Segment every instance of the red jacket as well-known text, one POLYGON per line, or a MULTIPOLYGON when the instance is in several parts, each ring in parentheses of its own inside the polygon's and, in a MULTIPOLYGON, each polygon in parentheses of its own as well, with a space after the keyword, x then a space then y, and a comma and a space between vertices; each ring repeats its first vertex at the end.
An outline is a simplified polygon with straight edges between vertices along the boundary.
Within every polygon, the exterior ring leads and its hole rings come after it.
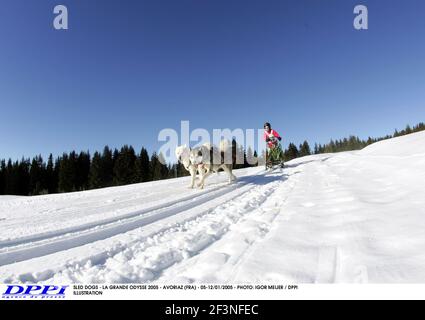
MULTIPOLYGON (((281 138, 278 132, 273 129, 271 129, 270 132, 264 131, 264 140, 267 141, 267 138, 271 138, 273 136, 278 139, 281 138)), ((275 144, 271 141, 270 141, 267 143, 269 147, 273 147, 274 145, 275 144)))

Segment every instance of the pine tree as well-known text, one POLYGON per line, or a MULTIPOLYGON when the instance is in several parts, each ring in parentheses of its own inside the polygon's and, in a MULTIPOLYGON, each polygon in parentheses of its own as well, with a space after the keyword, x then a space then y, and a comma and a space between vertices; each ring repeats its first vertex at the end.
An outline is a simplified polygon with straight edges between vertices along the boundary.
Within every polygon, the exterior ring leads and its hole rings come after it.
POLYGON ((233 166, 234 169, 238 169, 246 167, 247 163, 245 150, 244 150, 243 146, 238 144, 234 138, 232 141, 232 155, 235 160, 236 160, 233 166))
POLYGON ((114 168, 113 173, 114 171, 114 185, 124 185, 133 183, 137 182, 137 176, 135 171, 136 157, 135 152, 132 146, 125 145, 121 149, 115 161, 114 168))
POLYGON ((103 187, 108 187, 113 185, 113 178, 114 162, 114 158, 112 150, 107 146, 105 146, 102 155, 102 175, 103 187))
POLYGON ((393 134, 393 137, 398 137, 400 134, 396 128, 393 134))
POLYGON ((56 193, 60 192, 59 189, 59 173, 61 165, 61 157, 57 157, 55 161, 53 173, 54 179, 53 181, 54 189, 56 193))
POLYGON ((148 153, 146 149, 142 147, 140 154, 137 159, 136 163, 136 167, 137 181, 140 182, 144 182, 149 181, 150 177, 150 162, 148 153))
POLYGON ((59 175, 59 181, 58 186, 60 192, 69 192, 76 191, 77 172, 76 165, 77 161, 77 157, 75 151, 72 151, 69 155, 64 153, 60 162, 59 175))
POLYGON ((160 153, 158 157, 158 159, 160 167, 160 179, 167 179, 169 174, 169 169, 164 157, 162 153, 160 153))
POLYGON ((374 143, 373 139, 370 137, 368 137, 368 139, 366 143, 366 145, 370 145, 370 144, 374 143))
POLYGON ((263 150, 261 150, 261 155, 258 159, 258 166, 264 166, 266 162, 266 152, 263 148, 263 150))
POLYGON ((259 164, 259 160, 258 155, 256 150, 255 149, 253 154, 254 160, 254 164, 255 162, 254 166, 258 166, 259 164))
POLYGON ((304 141, 304 143, 300 145, 299 153, 299 157, 301 157, 311 155, 311 152, 310 147, 307 141, 304 141))
POLYGON ((253 152, 251 146, 249 146, 247 151, 246 153, 247 167, 248 167, 256 166, 257 163, 255 162, 257 161, 256 157, 255 157, 253 152))
POLYGON ((16 181, 16 189, 15 194, 20 195, 29 195, 30 192, 29 187, 30 177, 29 173, 30 169, 30 161, 31 160, 22 158, 21 162, 16 161, 15 163, 16 181))
POLYGON ((13 194, 15 190, 14 189, 14 180, 13 173, 14 175, 13 168, 13 167, 11 159, 9 158, 7 162, 7 164, 4 170, 4 194, 9 195, 13 194))
POLYGON ((72 191, 72 184, 70 184, 70 177, 73 171, 69 169, 69 159, 68 155, 65 153, 61 156, 60 163, 59 171, 58 180, 59 178, 58 185, 58 191, 61 192, 67 192, 72 191))
POLYGON ((176 164, 177 170, 177 176, 180 177, 188 176, 191 174, 185 169, 184 165, 179 162, 176 164))
POLYGON ((235 139, 232 139, 232 159, 235 159, 235 161, 233 164, 233 169, 238 169, 240 165, 240 164, 243 160, 241 157, 240 153, 239 155, 238 145, 235 139))
POLYGON ((101 188, 104 187, 103 165, 102 157, 99 152, 96 151, 94 154, 91 162, 89 180, 89 184, 91 189, 101 188))
POLYGON ((151 176, 150 180, 153 181, 162 179, 161 178, 161 165, 158 158, 158 155, 154 152, 151 157, 150 164, 150 168, 151 176))
POLYGON ((42 156, 40 155, 38 156, 33 158, 32 162, 31 163, 29 175, 30 175, 29 189, 30 195, 38 195, 42 193, 46 193, 48 191, 46 190, 45 189, 46 185, 45 176, 45 165, 43 162, 42 156))
POLYGON ((49 194, 57 192, 57 178, 54 165, 53 159, 53 155, 51 154, 50 153, 48 160, 48 162, 46 168, 46 172, 45 176, 46 182, 46 187, 49 194))
POLYGON ((288 149, 284 152, 285 161, 289 161, 298 157, 299 153, 297 148, 295 144, 291 143, 288 145, 288 149))
POLYGON ((80 153, 77 158, 76 165, 76 189, 81 191, 86 190, 89 188, 89 184, 90 162, 91 162, 89 153, 88 151, 86 152, 80 152, 80 153))
POLYGON ((168 167, 168 177, 166 178, 170 179, 173 178, 177 178, 178 176, 177 168, 177 164, 169 164, 168 167))
POLYGON ((248 163, 246 151, 244 149, 242 145, 241 148, 243 152, 243 157, 244 161, 243 168, 251 167, 250 166, 250 164, 248 163))
POLYGON ((0 163, 0 195, 4 195, 5 193, 5 186, 6 164, 4 158, 0 163))

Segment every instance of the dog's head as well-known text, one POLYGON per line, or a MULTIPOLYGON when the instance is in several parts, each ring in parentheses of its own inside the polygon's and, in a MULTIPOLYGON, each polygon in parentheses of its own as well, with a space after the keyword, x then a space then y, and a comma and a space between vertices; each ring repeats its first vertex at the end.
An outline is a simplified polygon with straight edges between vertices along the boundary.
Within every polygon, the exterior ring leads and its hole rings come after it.
POLYGON ((185 160, 189 160, 190 152, 190 148, 185 145, 181 145, 183 146, 178 146, 175 151, 176 158, 177 158, 179 162, 181 162, 185 160))
POLYGON ((209 162, 210 155, 210 151, 207 146, 202 146, 192 149, 190 152, 190 162, 194 165, 200 165, 209 162))

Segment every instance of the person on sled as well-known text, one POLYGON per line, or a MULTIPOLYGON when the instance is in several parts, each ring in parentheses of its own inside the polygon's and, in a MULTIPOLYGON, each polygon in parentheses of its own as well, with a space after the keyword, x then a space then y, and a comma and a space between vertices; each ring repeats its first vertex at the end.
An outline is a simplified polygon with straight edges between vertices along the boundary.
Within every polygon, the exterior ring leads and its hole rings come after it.
POLYGON ((266 160, 266 167, 271 168, 275 165, 279 164, 282 168, 284 166, 283 153, 280 143, 282 139, 278 132, 276 130, 272 129, 270 123, 266 122, 264 125, 264 139, 267 145, 266 160))

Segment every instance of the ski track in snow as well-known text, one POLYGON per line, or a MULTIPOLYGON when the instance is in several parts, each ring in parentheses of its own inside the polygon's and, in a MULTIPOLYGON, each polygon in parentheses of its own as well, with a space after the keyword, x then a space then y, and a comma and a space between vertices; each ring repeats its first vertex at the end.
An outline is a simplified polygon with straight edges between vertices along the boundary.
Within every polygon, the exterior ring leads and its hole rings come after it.
MULTIPOLYGON (((32 274, 26 273, 13 277, 6 278, 4 282, 28 282, 35 283, 44 281, 81 282, 142 282, 154 279, 162 270, 181 260, 194 255, 221 237, 228 229, 231 224, 236 222, 244 215, 259 206, 278 184, 282 183, 283 175, 263 174, 253 177, 241 178, 238 183, 226 187, 216 188, 203 193, 198 197, 188 199, 188 205, 183 200, 176 207, 165 205, 163 209, 167 215, 161 214, 161 209, 157 209, 158 213, 153 214, 154 219, 149 219, 151 223, 160 222, 151 234, 147 234, 136 224, 130 222, 130 230, 136 229, 132 237, 131 243, 116 244, 111 248, 95 255, 84 258, 65 266, 63 270, 56 270, 46 269, 32 274), (175 222, 164 226, 164 222, 167 217, 175 218, 180 211, 185 215, 175 222), (119 264, 124 269, 120 272, 119 264)), ((65 239, 49 238, 43 239, 46 243, 39 244, 28 241, 29 248, 13 248, 0 254, 0 260, 4 265, 16 259, 24 260, 56 252, 60 252, 73 247, 103 239, 126 231, 119 222, 118 226, 114 225, 110 228, 106 225, 106 230, 89 230, 89 236, 79 233, 74 237, 64 234, 65 239), (109 232, 112 227, 114 233, 109 232)), ((128 223, 123 222, 124 227, 128 229, 128 223)))
POLYGON ((223 197, 223 201, 236 197, 253 187, 252 182, 258 178, 248 177, 237 183, 230 186, 223 187, 216 187, 203 192, 198 196, 192 196, 186 197, 148 209, 132 213, 95 224, 84 225, 63 230, 55 231, 49 233, 0 242, 0 266, 29 259, 36 257, 53 253, 59 251, 68 249, 111 237, 115 235, 127 232, 188 210, 195 207, 207 208, 210 201, 223 197))

